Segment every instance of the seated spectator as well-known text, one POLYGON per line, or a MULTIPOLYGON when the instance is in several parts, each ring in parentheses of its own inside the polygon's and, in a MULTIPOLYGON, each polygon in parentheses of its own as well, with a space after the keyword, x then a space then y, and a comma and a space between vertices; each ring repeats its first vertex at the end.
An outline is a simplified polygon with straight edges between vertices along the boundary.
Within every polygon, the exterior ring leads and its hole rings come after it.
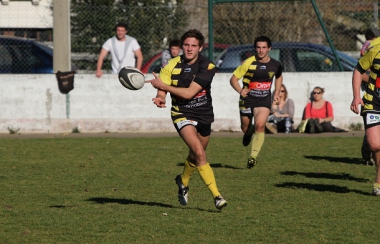
POLYGON ((334 118, 333 108, 331 103, 323 99, 324 89, 318 86, 313 89, 312 94, 312 101, 307 104, 304 111, 304 119, 308 119, 308 122, 306 126, 306 132, 311 133, 333 132, 333 127, 331 123, 334 118))
MULTIPOLYGON (((266 129, 271 133, 275 134, 278 132, 285 132, 286 128, 285 124, 286 120, 286 118, 290 118, 291 123, 293 126, 294 106, 294 102, 292 99, 288 98, 288 92, 284 84, 282 84, 280 91, 280 99, 279 104, 274 104, 273 102, 271 109, 271 114, 268 118, 268 122, 266 124, 266 129)), ((293 130, 291 127, 291 131, 293 130)))

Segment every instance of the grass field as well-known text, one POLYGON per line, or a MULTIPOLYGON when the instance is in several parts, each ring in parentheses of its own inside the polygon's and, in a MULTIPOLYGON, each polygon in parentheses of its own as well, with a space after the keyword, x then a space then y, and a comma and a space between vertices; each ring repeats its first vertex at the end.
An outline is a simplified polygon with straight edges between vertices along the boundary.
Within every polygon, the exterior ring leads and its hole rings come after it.
POLYGON ((361 137, 267 137, 262 149, 257 166, 250 170, 246 169, 246 161, 251 148, 241 146, 241 138, 212 138, 207 152, 209 161, 214 170, 219 189, 228 202, 228 206, 222 211, 216 210, 211 195, 196 172, 191 179, 188 206, 181 206, 177 200, 177 188, 174 181, 175 176, 182 172, 183 161, 187 153, 187 148, 179 137, 165 138, 74 138, 0 139, 0 189, 1 193, 0 228, 0 243, 379 243, 377 232, 380 199, 371 195, 372 182, 375 174, 375 167, 363 165, 360 154, 361 137))

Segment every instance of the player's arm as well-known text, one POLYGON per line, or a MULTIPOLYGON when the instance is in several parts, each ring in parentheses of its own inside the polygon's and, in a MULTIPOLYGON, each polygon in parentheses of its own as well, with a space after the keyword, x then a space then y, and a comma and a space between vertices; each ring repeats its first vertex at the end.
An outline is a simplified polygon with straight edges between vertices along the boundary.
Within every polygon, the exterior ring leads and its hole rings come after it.
POLYGON ((365 106, 360 96, 360 89, 362 77, 362 74, 355 68, 353 72, 352 81, 353 99, 350 108, 354 113, 358 114, 359 112, 359 105, 365 106))
POLYGON ((157 94, 155 98, 152 99, 153 103, 158 107, 161 108, 165 108, 166 106, 166 97, 167 93, 166 92, 161 90, 157 90, 157 94))
POLYGON ((136 68, 140 70, 141 70, 142 65, 143 61, 143 55, 141 49, 138 49, 134 51, 134 53, 136 57, 136 68))
POLYGON ((243 88, 241 86, 238 81, 239 81, 239 78, 238 78, 233 74, 231 78, 230 79, 230 84, 234 90, 240 94, 241 96, 246 97, 249 92, 249 89, 243 88))
POLYGON ((359 112, 359 105, 365 106, 364 105, 363 101, 360 95, 360 87, 362 82, 363 74, 370 68, 373 63, 373 61, 379 50, 371 49, 364 56, 360 58, 353 72, 352 81, 353 99, 350 108, 352 111, 358 114, 359 112))
POLYGON ((275 104, 279 104, 280 98, 279 94, 280 92, 283 80, 283 76, 282 75, 278 77, 276 77, 275 82, 275 86, 273 98, 273 103, 275 104))
POLYGON ((200 85, 196 82, 191 82, 189 88, 171 86, 166 84, 162 82, 159 76, 153 72, 155 79, 153 79, 148 81, 146 81, 151 83, 154 88, 167 92, 169 92, 174 95, 180 98, 185 99, 187 100, 192 98, 197 94, 203 89, 201 85, 200 85))
POLYGON ((230 79, 230 84, 235 91, 239 93, 242 97, 246 97, 248 94, 250 90, 247 88, 242 87, 239 83, 240 78, 244 76, 244 75, 247 71, 249 66, 247 65, 250 64, 246 61, 237 67, 233 73, 233 74, 230 79))

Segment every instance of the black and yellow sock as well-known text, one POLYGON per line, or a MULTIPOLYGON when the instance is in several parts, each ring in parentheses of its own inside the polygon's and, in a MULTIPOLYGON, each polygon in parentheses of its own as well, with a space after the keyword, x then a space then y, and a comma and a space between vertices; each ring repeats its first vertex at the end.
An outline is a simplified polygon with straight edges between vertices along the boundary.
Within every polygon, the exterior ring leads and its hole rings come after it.
POLYGON ((253 137, 252 141, 251 150, 251 156, 255 158, 257 157, 259 153, 264 142, 265 137, 265 133, 263 132, 256 132, 253 137))
POLYGON ((191 162, 190 163, 189 157, 185 160, 183 172, 181 177, 182 181, 182 183, 184 186, 188 186, 190 178, 194 171, 197 169, 195 164, 191 162))
POLYGON ((214 198, 221 195, 217 188, 215 177, 212 169, 209 164, 208 162, 206 165, 197 167, 199 173, 203 181, 210 191, 212 193, 213 197, 214 198))

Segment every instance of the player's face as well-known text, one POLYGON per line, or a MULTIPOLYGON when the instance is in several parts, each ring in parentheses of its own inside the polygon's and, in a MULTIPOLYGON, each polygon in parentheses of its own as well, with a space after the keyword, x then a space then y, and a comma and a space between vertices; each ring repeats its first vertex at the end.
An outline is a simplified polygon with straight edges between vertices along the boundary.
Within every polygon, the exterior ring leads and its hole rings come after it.
POLYGON ((267 42, 257 42, 256 45, 256 52, 259 59, 263 59, 268 57, 269 56, 269 52, 271 48, 269 48, 267 42))
POLYGON ((174 57, 178 56, 180 52, 180 47, 174 46, 173 45, 170 49, 171 56, 174 57))
POLYGON ((189 61, 188 64, 191 64, 197 60, 198 55, 202 49, 203 48, 199 45, 199 41, 196 38, 192 37, 190 37, 185 39, 182 46, 185 59, 189 61))
POLYGON ((120 40, 124 38, 127 33, 127 30, 123 27, 117 27, 116 32, 116 36, 118 40, 120 40))

